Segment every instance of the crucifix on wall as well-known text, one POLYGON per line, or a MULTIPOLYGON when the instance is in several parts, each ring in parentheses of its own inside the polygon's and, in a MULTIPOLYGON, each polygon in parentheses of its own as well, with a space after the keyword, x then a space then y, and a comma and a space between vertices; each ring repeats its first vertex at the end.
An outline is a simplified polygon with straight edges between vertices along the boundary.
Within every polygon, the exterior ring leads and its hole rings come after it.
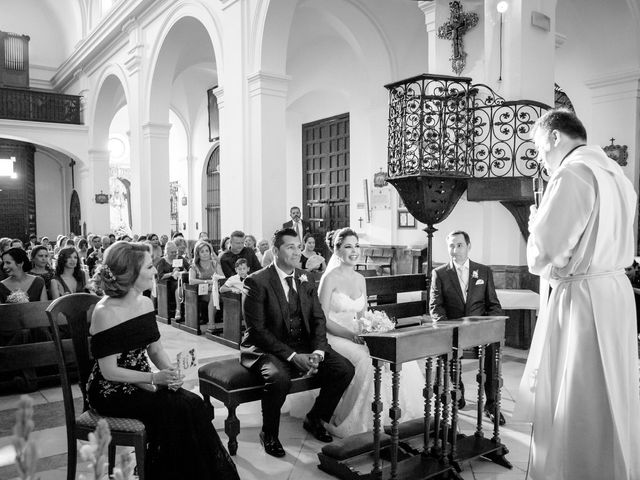
POLYGON ((438 38, 443 39, 451 40, 452 44, 452 55, 450 58, 453 71, 459 76, 466 66, 466 58, 467 54, 464 52, 463 35, 469 30, 478 24, 479 19, 476 13, 462 12, 462 6, 460 1, 455 0, 449 3, 450 11, 450 19, 438 28, 437 34, 438 38))

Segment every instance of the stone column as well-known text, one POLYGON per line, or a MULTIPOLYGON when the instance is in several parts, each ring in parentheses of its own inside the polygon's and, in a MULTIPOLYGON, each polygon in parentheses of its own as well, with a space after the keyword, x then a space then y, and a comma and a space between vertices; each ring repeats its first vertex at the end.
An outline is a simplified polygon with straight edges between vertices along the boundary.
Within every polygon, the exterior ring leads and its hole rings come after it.
POLYGON ((131 178, 135 183, 132 188, 139 187, 140 199, 140 223, 137 231, 143 234, 151 232, 159 232, 158 234, 169 232, 170 226, 169 177, 169 138, 170 124, 148 123, 142 125, 142 154, 139 160, 139 178, 131 178))
POLYGON ((110 194, 109 181, 109 151, 100 149, 89 149, 88 163, 90 171, 88 180, 89 194, 89 202, 86 206, 82 204, 83 212, 83 219, 87 224, 87 231, 93 233, 102 235, 110 233, 110 214, 109 203, 99 204, 95 203, 95 195, 101 193, 110 194))
MULTIPOLYGON (((251 168, 247 170, 246 195, 247 200, 252 207, 247 213, 245 227, 247 231, 260 236, 267 236, 283 223, 282 215, 287 209, 286 200, 286 189, 282 187, 284 182, 300 183, 300 175, 290 179, 286 174, 291 168, 287 169, 286 142, 286 100, 290 76, 260 71, 248 76, 250 121, 250 132, 251 138, 249 156, 251 163, 251 168)), ((293 168, 293 172, 298 172, 298 168, 293 168)))
POLYGON ((499 38, 500 14, 497 10, 498 0, 490 0, 485 3, 486 78, 473 80, 483 82, 495 89, 508 100, 526 99, 540 101, 553 107, 554 99, 555 60, 556 36, 555 30, 556 22, 555 16, 557 0, 542 0, 535 2, 524 0, 509 0, 509 9, 503 14, 502 55, 502 81, 498 83, 500 46, 499 38))
MULTIPOLYGON (((220 129, 221 223, 221 230, 225 235, 236 229, 247 229, 248 211, 257 206, 246 200, 250 190, 246 181, 249 165, 247 149, 249 144, 248 123, 246 112, 246 83, 244 47, 246 44, 244 2, 237 0, 224 0, 222 7, 225 27, 223 34, 223 44, 230 46, 230 50, 225 52, 224 73, 219 89, 215 93, 218 100, 220 129)), ((205 221, 204 214, 201 220, 205 221)))

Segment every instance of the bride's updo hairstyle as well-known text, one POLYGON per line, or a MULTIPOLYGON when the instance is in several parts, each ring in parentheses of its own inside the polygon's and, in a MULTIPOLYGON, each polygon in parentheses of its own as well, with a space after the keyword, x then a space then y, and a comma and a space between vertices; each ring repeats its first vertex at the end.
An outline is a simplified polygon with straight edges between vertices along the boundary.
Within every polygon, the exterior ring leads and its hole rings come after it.
POLYGON ((122 241, 117 241, 105 250, 102 265, 98 266, 93 278, 97 287, 103 291, 106 296, 117 298, 123 297, 131 288, 138 277, 142 267, 146 253, 150 253, 150 246, 146 244, 122 241))
POLYGON ((334 251, 337 252, 344 242, 347 237, 351 236, 355 236, 359 240, 357 233, 349 227, 346 227, 336 231, 333 237, 334 251))
POLYGON ((336 230, 330 230, 326 232, 325 239, 325 243, 329 250, 330 251, 332 252, 334 248, 334 244, 333 243, 336 230))

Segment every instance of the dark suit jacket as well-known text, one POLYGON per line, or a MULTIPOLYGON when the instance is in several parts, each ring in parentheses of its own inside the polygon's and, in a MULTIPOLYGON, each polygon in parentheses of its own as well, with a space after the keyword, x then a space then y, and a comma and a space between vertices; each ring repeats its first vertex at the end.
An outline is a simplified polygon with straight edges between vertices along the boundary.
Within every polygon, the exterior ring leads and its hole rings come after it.
POLYGON ((487 266, 469 261, 469 274, 467 298, 465 303, 456 271, 451 262, 433 270, 430 291, 429 311, 432 319, 436 321, 460 318, 464 316, 480 316, 503 315, 502 309, 496 293, 491 269, 487 266), (477 278, 473 275, 477 271, 477 278))
MULTIPOLYGON (((248 276, 244 281, 245 291, 242 302, 244 319, 247 327, 241 342, 241 363, 249 369, 263 353, 270 353, 285 361, 294 351, 287 343, 289 327, 289 305, 274 264, 248 276)), ((301 317, 309 334, 311 349, 327 352, 330 348, 326 336, 326 320, 319 301, 313 280, 301 282, 299 277, 307 273, 299 269, 295 269, 295 278, 300 304, 301 317)))
MULTIPOLYGON (((302 237, 308 233, 311 233, 311 228, 309 223, 302 219, 300 221, 302 228, 302 237)), ((294 220, 290 220, 290 221, 283 223, 283 228, 294 228, 293 221, 294 220)))

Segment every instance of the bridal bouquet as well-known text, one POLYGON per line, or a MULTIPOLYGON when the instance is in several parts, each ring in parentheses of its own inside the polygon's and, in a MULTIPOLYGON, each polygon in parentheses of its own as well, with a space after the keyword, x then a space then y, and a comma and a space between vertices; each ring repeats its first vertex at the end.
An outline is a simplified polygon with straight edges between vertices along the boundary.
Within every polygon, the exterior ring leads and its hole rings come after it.
POLYGON ((14 291, 6 298, 6 303, 29 303, 29 297, 27 293, 19 289, 14 291))
POLYGON ((389 318, 385 312, 381 311, 374 311, 368 310, 364 315, 357 320, 357 328, 360 334, 365 333, 382 333, 395 329, 395 323, 389 318))

